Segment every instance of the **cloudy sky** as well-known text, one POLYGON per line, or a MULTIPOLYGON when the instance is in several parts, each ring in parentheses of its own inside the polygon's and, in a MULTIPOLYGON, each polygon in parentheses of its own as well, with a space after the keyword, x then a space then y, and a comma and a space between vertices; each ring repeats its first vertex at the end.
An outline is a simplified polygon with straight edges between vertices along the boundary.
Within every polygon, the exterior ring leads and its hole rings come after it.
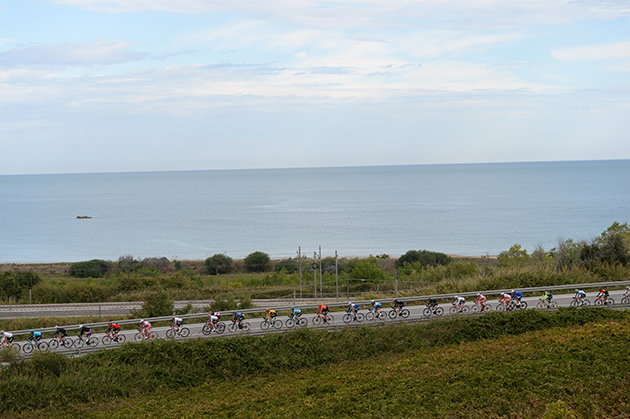
POLYGON ((334 0, 0 0, 0 174, 220 169, 609 159, 630 159, 630 3, 626 0, 595 1, 587 0, 334 0))

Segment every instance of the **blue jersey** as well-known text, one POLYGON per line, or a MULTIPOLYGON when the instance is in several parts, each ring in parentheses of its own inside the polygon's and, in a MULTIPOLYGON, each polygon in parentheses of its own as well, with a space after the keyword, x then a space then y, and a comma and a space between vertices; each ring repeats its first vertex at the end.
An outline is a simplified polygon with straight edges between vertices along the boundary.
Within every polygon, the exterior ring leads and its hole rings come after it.
POLYGON ((293 315, 299 315, 297 316, 301 315, 301 310, 297 308, 296 307, 293 311, 293 315))
POLYGON ((42 336, 42 332, 36 331, 34 332, 33 333, 33 337, 37 338, 41 338, 42 336))
POLYGON ((512 297, 513 298, 519 299, 519 300, 523 298, 523 296, 522 292, 518 291, 515 291, 512 297))
POLYGON ((374 305, 375 308, 381 308, 381 304, 380 302, 376 302, 374 305))

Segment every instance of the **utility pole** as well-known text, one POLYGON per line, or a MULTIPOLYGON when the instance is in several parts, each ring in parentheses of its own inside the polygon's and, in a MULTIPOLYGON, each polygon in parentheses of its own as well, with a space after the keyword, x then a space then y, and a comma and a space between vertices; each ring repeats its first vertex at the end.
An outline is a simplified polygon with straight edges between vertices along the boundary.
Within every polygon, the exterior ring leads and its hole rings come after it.
POLYGON ((317 257, 317 252, 314 252, 314 260, 312 265, 314 276, 314 292, 315 304, 317 304, 317 257))
POLYGON ((320 295, 323 299, 323 279, 322 270, 321 251, 321 244, 319 247, 319 265, 320 283, 320 295))
POLYGON ((298 251, 299 272, 300 286, 300 298, 302 298, 302 275, 301 256, 301 246, 299 246, 298 251))
POLYGON ((338 273, 338 255, 336 250, 335 253, 335 263, 336 281, 336 298, 338 302, 339 296, 339 292, 338 273))

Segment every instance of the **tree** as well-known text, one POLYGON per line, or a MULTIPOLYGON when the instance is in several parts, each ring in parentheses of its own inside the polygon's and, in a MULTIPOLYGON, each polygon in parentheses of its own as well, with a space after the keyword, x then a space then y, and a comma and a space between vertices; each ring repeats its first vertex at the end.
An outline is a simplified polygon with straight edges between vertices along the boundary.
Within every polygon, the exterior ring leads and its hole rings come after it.
POLYGON ((214 275, 223 274, 229 273, 233 268, 233 259, 223 254, 216 254, 205 260, 205 265, 210 275, 214 275))
POLYGON ((79 262, 72 264, 69 271, 70 275, 79 278, 101 278, 109 271, 110 267, 110 263, 103 260, 94 259, 89 261, 79 262))
POLYGON ((275 272, 280 272, 284 269, 287 274, 291 274, 298 271, 299 269, 298 262, 290 258, 276 263, 275 268, 274 267, 275 272))
POLYGON ((159 317, 172 315, 174 308, 174 301, 167 292, 163 290, 159 290, 148 295, 143 302, 142 309, 136 315, 140 317, 159 317))
POLYGON ((371 279, 382 280, 386 279, 386 274, 381 269, 376 258, 375 257, 371 257, 366 259, 357 259, 351 262, 349 268, 349 274, 350 278, 361 279, 371 279))
POLYGON ((619 263, 625 266, 630 260, 630 228, 627 223, 621 224, 614 222, 607 230, 602 233, 600 240, 601 253, 601 258, 603 262, 614 263, 619 263))
POLYGON ((32 288, 41 281, 41 277, 38 275, 30 271, 23 271, 21 272, 5 272, 4 274, 0 274, 0 291, 7 297, 18 298, 26 291, 32 288))
POLYGON ((527 266, 529 261, 529 257, 526 249, 522 249, 520 244, 514 244, 508 251, 504 251, 500 253, 497 259, 497 267, 522 267, 527 266))
POLYGON ((245 269, 249 272, 264 272, 270 269, 271 262, 268 254, 260 251, 256 251, 248 255, 245 259, 245 269))
POLYGON ((415 262, 419 262, 423 267, 430 266, 447 265, 452 262, 452 258, 443 253, 427 251, 428 250, 409 250, 396 261, 396 267, 403 267, 406 263, 411 265, 415 262))

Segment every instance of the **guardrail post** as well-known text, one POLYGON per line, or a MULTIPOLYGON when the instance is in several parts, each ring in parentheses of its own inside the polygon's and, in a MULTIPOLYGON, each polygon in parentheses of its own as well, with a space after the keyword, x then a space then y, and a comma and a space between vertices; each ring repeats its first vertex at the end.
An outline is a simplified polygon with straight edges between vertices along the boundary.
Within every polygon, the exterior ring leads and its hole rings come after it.
POLYGON ((99 322, 101 322, 101 306, 99 303, 99 312, 98 316, 99 318, 99 322))

